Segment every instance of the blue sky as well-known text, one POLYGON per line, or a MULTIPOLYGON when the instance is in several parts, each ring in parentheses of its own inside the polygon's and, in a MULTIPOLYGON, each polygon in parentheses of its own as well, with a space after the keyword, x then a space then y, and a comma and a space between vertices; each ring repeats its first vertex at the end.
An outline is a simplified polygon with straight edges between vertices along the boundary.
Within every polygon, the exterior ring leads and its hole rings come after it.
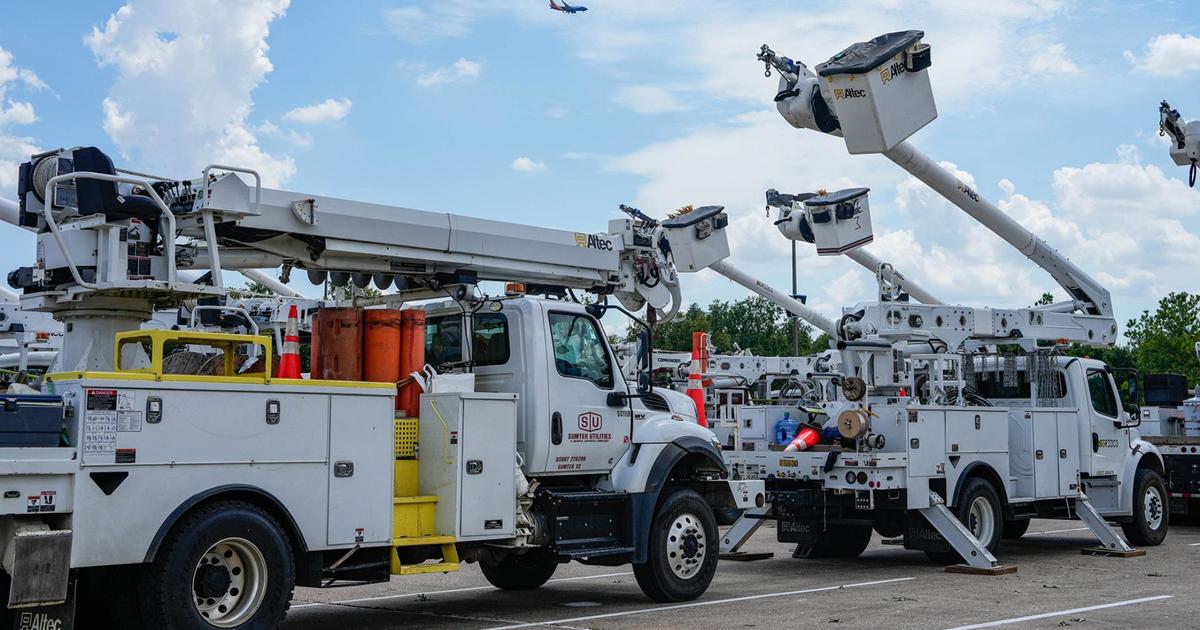
MULTIPOLYGON (((133 1, 127 4, 99 2, 9 3, 0 36, 0 195, 13 197, 13 167, 33 148, 95 144, 127 167, 192 177, 206 163, 234 160, 263 171, 278 186, 317 193, 585 231, 601 231, 622 202, 660 215, 683 204, 724 204, 732 214, 733 261, 781 288, 790 282, 788 243, 774 232, 762 209, 762 191, 870 186, 878 238, 869 249, 950 302, 1020 307, 1055 286, 1045 275, 880 157, 847 156, 839 140, 792 129, 773 111, 774 79, 765 79, 753 56, 761 42, 814 65, 856 40, 891 30, 922 28, 934 50, 931 76, 940 117, 913 138, 933 158, 950 162, 978 189, 1110 286, 1121 323, 1172 290, 1193 290, 1200 257, 1200 192, 1188 189, 1157 133, 1157 104, 1165 97, 1189 119, 1200 118, 1200 15, 1189 2, 1081 2, 1033 0, 1006 2, 649 2, 592 0, 586 14, 553 13, 541 0, 493 2, 133 1)), ((874 278, 845 258, 820 258, 802 248, 800 288, 826 313, 872 296, 874 278)), ((686 298, 700 302, 741 297, 744 291, 708 273, 686 282, 686 298)), ((33 259, 32 239, 13 228, 0 231, 0 268, 11 269, 33 259)))

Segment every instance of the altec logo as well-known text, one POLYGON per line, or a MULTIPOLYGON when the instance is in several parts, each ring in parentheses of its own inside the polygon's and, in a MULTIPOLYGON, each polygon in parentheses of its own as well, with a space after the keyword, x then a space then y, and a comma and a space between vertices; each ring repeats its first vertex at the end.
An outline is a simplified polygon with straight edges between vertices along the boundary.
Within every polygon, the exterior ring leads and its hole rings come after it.
POLYGON ((602 428, 603 418, 599 413, 592 412, 588 412, 579 415, 578 420, 579 431, 590 432, 598 431, 602 428))
POLYGON ((835 99, 861 98, 866 97, 867 93, 866 89, 852 88, 837 88, 833 90, 835 99))
POLYGON ((903 74, 907 71, 906 66, 901 62, 897 61, 888 66, 880 67, 878 71, 881 80, 883 84, 887 84, 893 79, 903 74))
POLYGON ((61 630, 63 623, 61 619, 47 615, 46 613, 39 613, 23 612, 20 616, 20 620, 18 630, 61 630))

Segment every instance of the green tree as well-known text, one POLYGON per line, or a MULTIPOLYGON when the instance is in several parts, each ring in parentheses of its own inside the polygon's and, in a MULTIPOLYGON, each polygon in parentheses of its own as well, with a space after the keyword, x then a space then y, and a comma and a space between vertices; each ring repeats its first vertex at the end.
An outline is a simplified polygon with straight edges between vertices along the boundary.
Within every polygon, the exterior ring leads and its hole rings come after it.
POLYGON ((1200 294, 1191 294, 1184 292, 1173 292, 1161 300, 1153 313, 1147 310, 1126 325, 1125 335, 1129 342, 1128 348, 1134 362, 1142 373, 1175 373, 1185 375, 1193 386, 1200 377, 1200 365, 1195 352, 1195 343, 1200 340, 1200 294))
MULTIPOLYGON (((672 322, 661 324, 654 329, 654 345, 656 349, 682 351, 691 350, 693 332, 709 332, 713 345, 721 352, 732 352, 738 349, 749 350, 760 356, 789 356, 793 353, 789 320, 782 308, 759 296, 753 296, 734 301, 715 300, 705 309, 693 303, 672 322)), ((802 322, 799 327, 799 348, 801 356, 828 349, 828 335, 822 335, 814 340, 811 327, 802 322)), ((637 331, 629 331, 632 336, 637 331)))

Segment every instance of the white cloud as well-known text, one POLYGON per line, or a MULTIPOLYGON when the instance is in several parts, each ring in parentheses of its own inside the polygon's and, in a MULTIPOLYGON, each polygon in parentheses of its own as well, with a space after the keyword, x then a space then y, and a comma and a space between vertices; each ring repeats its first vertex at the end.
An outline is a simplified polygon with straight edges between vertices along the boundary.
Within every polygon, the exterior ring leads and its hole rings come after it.
POLYGON ((647 84, 640 85, 629 85, 619 88, 613 98, 614 102, 639 114, 657 114, 683 111, 689 108, 680 100, 674 90, 666 86, 647 84))
POLYGON ((451 65, 435 69, 421 74, 416 77, 416 84, 421 87, 430 87, 455 83, 470 78, 476 78, 480 75, 482 66, 479 62, 471 61, 461 57, 451 65))
POLYGON ((1055 43, 1035 52, 1029 60, 1029 72, 1036 75, 1054 75, 1075 74, 1079 72, 1078 66, 1070 57, 1063 43, 1055 43))
POLYGON ((475 3, 439 2, 435 5, 394 7, 383 11, 384 22, 392 33, 402 40, 411 43, 421 43, 444 37, 458 37, 466 34, 476 11, 475 3))
POLYGON ((124 5, 83 38, 101 66, 112 66, 118 75, 103 103, 104 128, 121 154, 153 171, 184 176, 196 175, 206 163, 226 163, 257 169, 266 185, 277 186, 295 174, 295 163, 291 157, 263 151, 248 120, 254 105, 252 94, 272 70, 267 41, 270 24, 285 12, 291 0, 180 0, 172 2, 147 2, 135 0, 124 5), (196 15, 221 15, 219 20, 195 20, 196 15), (176 31, 182 23, 189 27, 176 31))
POLYGON ((284 120, 306 124, 319 124, 337 121, 343 119, 349 113, 353 102, 348 98, 335 99, 329 98, 319 103, 292 109, 283 115, 284 120))
POLYGON ((1124 57, 1138 70, 1157 76, 1180 77, 1200 71, 1200 37, 1188 34, 1171 33, 1154 36, 1147 43, 1143 52, 1140 56, 1129 50, 1124 51, 1124 57))
POLYGON ((545 164, 541 161, 536 161, 526 156, 521 156, 510 162, 510 168, 519 172, 532 173, 541 171, 545 169, 545 164))
POLYGON ((268 136, 278 138, 283 140, 294 146, 301 148, 307 148, 313 146, 313 137, 308 132, 298 132, 293 129, 283 129, 269 121, 267 121, 255 128, 255 132, 264 136, 268 136))
POLYGON ((34 139, 29 137, 14 134, 10 127, 31 124, 37 120, 35 109, 31 103, 15 99, 9 95, 9 90, 19 84, 30 90, 41 90, 47 87, 33 71, 16 66, 12 54, 0 47, 0 195, 9 196, 15 191, 19 164, 28 159, 30 155, 39 151, 34 139))

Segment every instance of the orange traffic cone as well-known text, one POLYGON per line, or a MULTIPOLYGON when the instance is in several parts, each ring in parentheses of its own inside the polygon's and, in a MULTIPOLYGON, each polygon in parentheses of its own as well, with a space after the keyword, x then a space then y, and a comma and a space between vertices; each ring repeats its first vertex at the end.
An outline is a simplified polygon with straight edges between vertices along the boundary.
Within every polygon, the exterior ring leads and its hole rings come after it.
POLYGON ((820 441, 820 434, 815 429, 806 426, 801 428, 795 437, 784 450, 787 452, 792 452, 804 450, 816 444, 820 441))
POLYGON ((297 306, 291 305, 288 313, 277 377, 288 379, 301 379, 301 364, 299 352, 298 317, 297 306))
POLYGON ((704 367, 707 362, 706 358, 707 352, 707 334, 700 332, 693 332, 693 340, 692 357, 687 390, 687 395, 695 402, 697 422, 701 427, 707 427, 705 391, 702 384, 704 367))

